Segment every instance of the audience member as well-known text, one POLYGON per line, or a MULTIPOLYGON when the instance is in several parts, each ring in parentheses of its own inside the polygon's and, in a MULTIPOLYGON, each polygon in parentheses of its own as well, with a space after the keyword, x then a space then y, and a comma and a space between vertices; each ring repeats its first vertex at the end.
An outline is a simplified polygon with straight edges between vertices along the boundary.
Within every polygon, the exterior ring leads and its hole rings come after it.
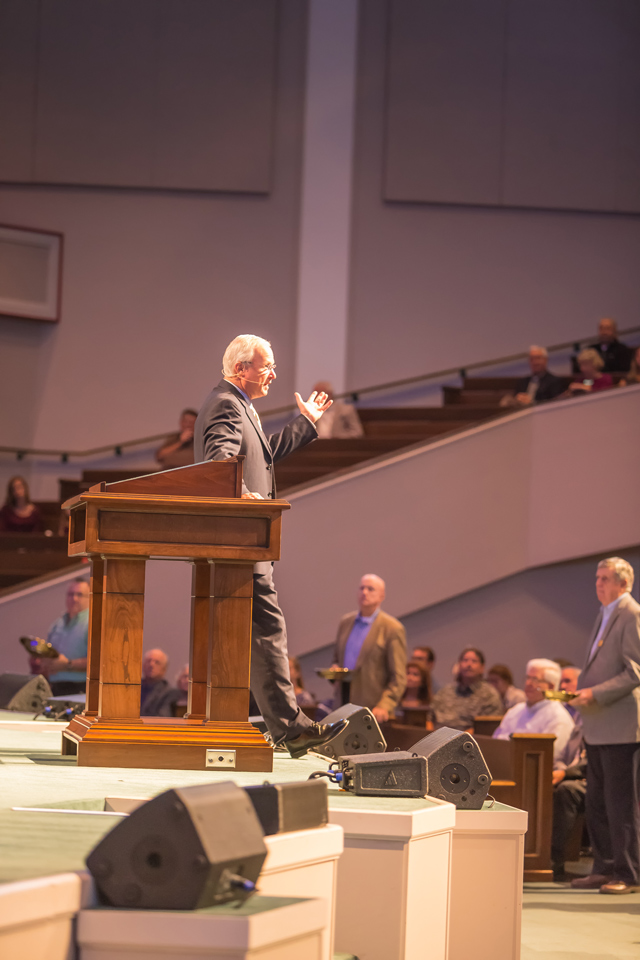
POLYGON ((143 657, 142 663, 141 702, 140 716, 172 716, 171 705, 173 701, 173 692, 165 676, 169 662, 166 653, 160 649, 153 649, 146 652, 143 657))
POLYGON ((302 671, 299 658, 290 656, 288 657, 290 675, 298 705, 302 707, 314 707, 316 702, 314 697, 305 687, 302 671))
MULTIPOLYGON (((582 723, 580 712, 568 701, 564 705, 575 724, 564 751, 559 757, 552 774, 553 790, 552 860, 554 880, 559 881, 568 879, 565 874, 565 848, 579 817, 585 810, 586 782, 586 759, 582 731, 582 723)), ((572 665, 563 666, 559 688, 571 694, 576 692, 580 669, 572 665)))
MULTIPOLYGON (((575 694, 577 690, 578 679, 582 671, 570 663, 565 666, 561 666, 561 677, 559 689, 570 694, 575 694)), ((580 711, 572 705, 571 701, 567 701, 564 705, 572 717, 575 723, 582 724, 580 711)))
POLYGON ((161 464, 163 470, 188 465, 194 463, 194 429, 198 411, 191 409, 184 409, 180 416, 179 432, 168 436, 163 445, 157 450, 155 455, 157 462, 161 464))
POLYGON ((453 683, 443 686, 433 698, 433 706, 436 723, 441 726, 447 726, 462 730, 473 730, 474 717, 501 714, 501 703, 499 695, 493 686, 483 679, 485 660, 483 652, 473 647, 466 647, 459 655, 454 674, 455 679, 453 683))
POLYGON ((24 478, 18 475, 11 478, 8 483, 4 506, 0 510, 0 532, 18 532, 22 533, 39 532, 43 530, 42 518, 38 507, 31 501, 28 484, 24 478))
POLYGON ((592 345, 603 360, 603 369, 605 373, 616 372, 625 372, 629 370, 631 363, 633 350, 617 339, 617 326, 616 321, 610 318, 602 318, 598 326, 598 340, 592 345))
POLYGON ((609 373, 603 373, 604 360, 594 348, 589 348, 581 351, 577 359, 580 372, 569 385, 568 391, 564 396, 576 396, 582 394, 610 389, 614 386, 613 380, 609 373))
MULTIPOLYGON (((353 405, 347 403, 343 400, 334 400, 331 408, 327 410, 316 424, 319 439, 351 438, 363 436, 364 432, 357 410, 353 405)), ((313 389, 317 393, 326 393, 329 399, 333 399, 333 388, 330 383, 321 381, 316 384, 313 389)))
POLYGON ((338 630, 334 653, 334 666, 344 667, 354 671, 350 694, 352 703, 370 708, 378 722, 384 722, 390 719, 401 698, 406 686, 406 638, 403 624, 380 609, 385 596, 385 582, 376 574, 369 574, 362 577, 358 592, 358 612, 348 614, 342 618, 338 630))
POLYGON ((554 770, 567 765, 564 759, 565 750, 574 729, 574 721, 561 702, 546 699, 544 695, 546 690, 558 690, 561 677, 561 669, 554 661, 543 659, 533 659, 528 662, 525 683, 525 702, 517 704, 507 711, 492 737, 507 740, 514 733, 551 733, 555 735, 554 748, 554 770))
POLYGON ((414 648, 411 657, 412 661, 420 663, 427 673, 429 678, 430 688, 432 697, 441 688, 441 684, 436 679, 433 674, 433 670, 435 666, 436 658, 435 654, 432 648, 428 646, 420 646, 414 648))
POLYGON ((414 660, 408 662, 406 670, 406 685, 401 704, 402 708, 413 708, 430 706, 431 700, 431 695, 430 676, 422 664, 414 660))
POLYGON ((512 673, 508 667, 502 664, 495 664, 488 672, 487 677, 487 681, 494 686, 500 697, 502 705, 501 713, 505 712, 517 704, 525 701, 526 697, 524 691, 514 686, 512 673))
POLYGON ((629 370, 624 379, 619 382, 619 386, 633 385, 640 382, 640 347, 637 347, 633 353, 633 358, 629 370))
POLYGON ((81 578, 75 578, 69 585, 66 592, 66 612, 53 623, 46 638, 60 654, 58 658, 30 658, 31 673, 44 675, 48 679, 54 696, 63 696, 86 692, 86 678, 88 639, 88 622, 90 595, 89 583, 81 578))
POLYGON ((501 406, 527 407, 535 403, 547 402, 559 396, 564 392, 565 388, 563 379, 553 374, 547 369, 548 361, 548 353, 546 348, 534 345, 529 348, 529 365, 532 373, 527 377, 523 378, 516 384, 514 392, 503 397, 501 401, 501 406))
POLYGON ((587 646, 586 665, 578 680, 578 694, 571 704, 581 710, 588 768, 586 798, 586 819, 594 858, 592 874, 572 881, 575 889, 597 889, 606 894, 626 894, 636 890, 640 881, 640 841, 638 827, 638 785, 640 754, 640 728, 638 707, 640 691, 640 605, 630 595, 634 579, 633 569, 627 561, 617 556, 599 562, 596 574, 596 594, 602 606, 587 646))

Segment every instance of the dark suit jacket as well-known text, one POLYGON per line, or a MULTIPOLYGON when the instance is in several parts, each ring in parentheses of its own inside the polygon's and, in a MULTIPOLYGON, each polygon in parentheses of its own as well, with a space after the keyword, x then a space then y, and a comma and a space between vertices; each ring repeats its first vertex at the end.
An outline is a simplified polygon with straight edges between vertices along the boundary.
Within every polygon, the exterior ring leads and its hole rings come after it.
MULTIPOLYGON (((540 378, 538 387, 535 398, 535 403, 545 402, 553 399, 563 393, 566 388, 566 381, 562 378, 558 377, 547 371, 540 378)), ((526 393, 531 379, 531 375, 518 381, 515 388, 515 393, 526 393)))
POLYGON ((595 654, 591 657, 590 652, 601 623, 601 613, 597 618, 587 648, 587 663, 579 678, 578 689, 593 688, 595 703, 581 708, 584 737, 587 743, 597 745, 608 744, 633 743, 640 740, 640 606, 627 592, 620 600, 608 623, 595 654))
MULTIPOLYGON (((355 704, 369 708, 380 707, 392 713, 400 701, 406 686, 406 638, 404 626, 396 619, 380 610, 369 630, 359 654, 350 690, 351 701, 355 704)), ((334 654, 334 661, 342 666, 347 641, 357 614, 354 612, 343 617, 339 625, 334 654)))
POLYGON ((603 372, 625 372, 629 371, 633 357, 633 350, 621 342, 615 339, 604 348, 600 342, 593 345, 604 361, 604 365, 603 372))
MULTIPOLYGON (((306 417, 299 415, 279 433, 266 437, 250 409, 249 403, 231 383, 223 379, 211 392, 204 402, 196 421, 194 433, 194 449, 196 462, 207 460, 223 460, 238 455, 244 455, 243 472, 243 492, 259 493, 264 499, 276 497, 274 463, 317 438, 316 428, 306 417)), ((271 563, 258 563, 253 570, 257 574, 266 574, 271 567, 271 563)))

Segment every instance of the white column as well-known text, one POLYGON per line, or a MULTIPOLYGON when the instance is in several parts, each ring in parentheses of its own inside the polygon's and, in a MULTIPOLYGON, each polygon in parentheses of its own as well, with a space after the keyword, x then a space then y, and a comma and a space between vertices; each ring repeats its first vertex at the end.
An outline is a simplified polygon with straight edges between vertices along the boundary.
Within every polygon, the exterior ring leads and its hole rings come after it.
POLYGON ((354 131, 358 0, 310 0, 302 182, 296 368, 296 387, 305 397, 318 379, 330 380, 337 393, 345 389, 349 280, 350 229, 352 198, 352 167, 354 131))

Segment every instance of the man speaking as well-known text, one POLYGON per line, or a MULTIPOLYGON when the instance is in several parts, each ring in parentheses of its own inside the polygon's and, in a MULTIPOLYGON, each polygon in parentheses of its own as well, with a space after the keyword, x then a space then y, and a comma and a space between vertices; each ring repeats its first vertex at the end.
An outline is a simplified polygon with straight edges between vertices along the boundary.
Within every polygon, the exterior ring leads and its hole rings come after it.
MULTIPOLYGON (((269 342, 256 336, 240 335, 229 344, 223 356, 223 378, 207 397, 196 420, 194 438, 196 463, 206 460, 224 460, 237 455, 244 455, 242 497, 252 499, 276 498, 274 467, 276 462, 317 438, 315 424, 332 402, 325 393, 313 393, 305 403, 299 393, 294 395, 301 414, 276 435, 266 436, 252 402, 268 395, 270 386, 276 378, 274 357, 269 342)), ((329 741, 346 726, 346 721, 329 724, 312 723, 302 712, 297 703, 289 673, 286 627, 273 582, 273 563, 263 562, 254 566, 251 661, 251 689, 275 744, 283 741, 292 757, 300 757, 309 750, 329 741)))

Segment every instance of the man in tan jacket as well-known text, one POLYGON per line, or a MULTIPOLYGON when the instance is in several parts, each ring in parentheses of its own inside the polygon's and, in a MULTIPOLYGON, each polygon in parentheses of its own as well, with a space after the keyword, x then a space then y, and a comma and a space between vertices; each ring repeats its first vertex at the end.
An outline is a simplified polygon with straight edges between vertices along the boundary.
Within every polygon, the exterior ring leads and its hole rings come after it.
POLYGON ((406 637, 403 625, 397 620, 381 610, 380 606, 385 597, 385 582, 376 574, 367 574, 361 578, 358 593, 359 611, 345 615, 339 625, 334 654, 335 665, 353 670, 355 675, 351 683, 350 698, 352 703, 369 708, 379 723, 387 721, 402 698, 406 684, 406 637))

